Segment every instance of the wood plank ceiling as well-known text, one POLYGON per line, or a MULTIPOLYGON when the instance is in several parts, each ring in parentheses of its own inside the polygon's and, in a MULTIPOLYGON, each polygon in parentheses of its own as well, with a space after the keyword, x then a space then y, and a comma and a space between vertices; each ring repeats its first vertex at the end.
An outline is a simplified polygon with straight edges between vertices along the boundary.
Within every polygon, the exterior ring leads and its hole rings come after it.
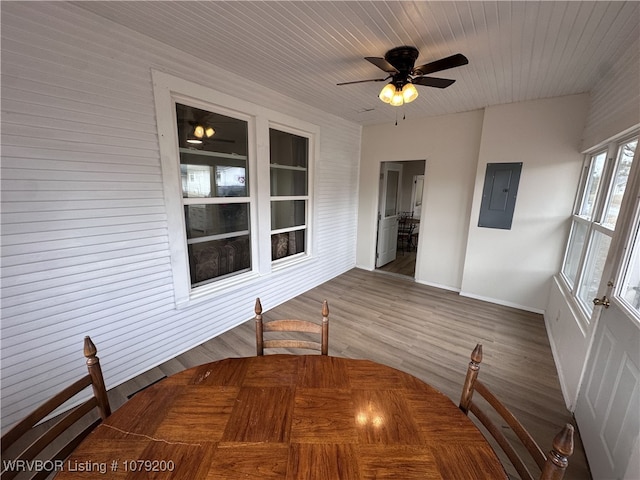
POLYGON ((87 1, 74 3, 78 6, 259 84, 323 110, 363 125, 393 121, 399 111, 413 118, 473 110, 492 105, 587 92, 628 48, 636 48, 640 30, 640 2, 539 1, 519 2, 498 1, 440 2, 414 1, 200 1, 168 1, 138 2, 87 1), (339 86, 335 83, 385 77, 384 73, 362 58, 366 56, 382 57, 388 49, 402 45, 414 45, 421 51, 416 64, 422 64, 459 52, 468 57, 470 64, 433 75, 455 79, 456 83, 444 90, 420 86, 418 100, 399 109, 382 103, 377 96, 384 83, 378 82, 339 86))

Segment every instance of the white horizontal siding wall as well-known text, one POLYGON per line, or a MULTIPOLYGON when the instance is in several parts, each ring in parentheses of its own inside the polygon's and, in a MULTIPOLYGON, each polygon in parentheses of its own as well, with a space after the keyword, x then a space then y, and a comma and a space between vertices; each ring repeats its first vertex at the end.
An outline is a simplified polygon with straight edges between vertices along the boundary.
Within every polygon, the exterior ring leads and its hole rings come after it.
POLYGON ((360 127, 282 96, 197 59, 61 2, 2 2, 2 430, 84 371, 82 337, 90 334, 98 347, 108 387, 114 386, 250 318, 255 297, 259 294, 268 309, 355 266, 358 169, 360 150, 360 127), (231 94, 252 102, 319 126, 320 155, 315 168, 314 258, 228 290, 182 310, 175 310, 161 168, 151 78, 151 68, 231 94))

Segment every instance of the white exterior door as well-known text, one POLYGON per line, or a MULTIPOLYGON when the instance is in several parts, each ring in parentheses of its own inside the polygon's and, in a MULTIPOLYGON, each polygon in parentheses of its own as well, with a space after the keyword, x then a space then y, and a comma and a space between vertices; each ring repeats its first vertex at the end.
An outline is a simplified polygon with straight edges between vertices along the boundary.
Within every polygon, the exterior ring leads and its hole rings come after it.
POLYGON ((640 244, 639 232, 640 224, 640 165, 634 161, 618 223, 605 264, 591 322, 596 325, 575 409, 575 415, 594 480, 617 479, 636 480, 640 478, 640 456, 638 452, 640 433, 640 244))
POLYGON ((376 252, 376 268, 380 267, 396 259, 398 224, 398 214, 401 189, 402 169, 402 165, 397 163, 384 162, 382 166, 380 192, 378 212, 377 247, 376 252))

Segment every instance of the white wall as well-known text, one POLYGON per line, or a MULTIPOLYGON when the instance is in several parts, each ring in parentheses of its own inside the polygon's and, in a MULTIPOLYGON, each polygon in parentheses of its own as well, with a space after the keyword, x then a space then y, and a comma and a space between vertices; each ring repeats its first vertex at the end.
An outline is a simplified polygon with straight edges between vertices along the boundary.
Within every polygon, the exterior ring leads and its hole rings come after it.
POLYGON ((358 235, 357 266, 372 270, 375 264, 376 221, 380 167, 381 162, 426 159, 425 192, 419 235, 419 246, 416 270, 416 281, 454 290, 459 289, 461 283, 469 215, 482 125, 483 111, 468 112, 419 120, 409 119, 399 122, 397 126, 390 124, 363 127, 358 220, 358 235))
POLYGON ((481 142, 477 167, 461 294, 542 313, 546 307, 551 279, 560 268, 569 226, 568 219, 572 209, 582 161, 580 152, 581 136, 587 113, 588 95, 576 95, 489 107, 485 111, 481 142), (500 163, 504 162, 523 162, 512 227, 508 230, 477 227, 487 163, 500 163))
POLYGON ((2 2, 2 366, 2 425, 3 429, 84 371, 83 336, 91 335, 99 350, 107 385, 112 387, 250 318, 257 294, 267 309, 354 267, 361 127, 297 102, 70 5, 62 2, 2 2), (319 154, 314 171, 314 256, 310 260, 233 287, 179 311, 174 304, 167 222, 151 77, 152 68, 271 109, 319 127, 319 154))
POLYGON ((357 265, 367 269, 374 269, 376 214, 380 162, 426 158, 425 192, 415 277, 418 282, 458 291, 466 295, 542 313, 546 305, 551 280, 560 266, 582 158, 580 153, 581 135, 587 112, 588 95, 575 95, 492 107, 483 110, 413 121, 409 119, 394 126, 390 124, 364 127, 362 141, 362 162, 360 174, 357 265), (487 162, 524 162, 512 230, 499 230, 476 227, 487 162))
MULTIPOLYGON (((626 55, 617 61, 602 78, 590 94, 590 104, 583 137, 582 148, 587 149, 602 144, 613 137, 640 126, 640 77, 638 73, 640 69, 640 40, 634 48, 629 49, 626 55)), ((589 332, 582 328, 573 304, 567 297, 559 279, 555 279, 552 283, 545 315, 545 320, 567 407, 574 409, 593 332, 593 326, 589 332)))

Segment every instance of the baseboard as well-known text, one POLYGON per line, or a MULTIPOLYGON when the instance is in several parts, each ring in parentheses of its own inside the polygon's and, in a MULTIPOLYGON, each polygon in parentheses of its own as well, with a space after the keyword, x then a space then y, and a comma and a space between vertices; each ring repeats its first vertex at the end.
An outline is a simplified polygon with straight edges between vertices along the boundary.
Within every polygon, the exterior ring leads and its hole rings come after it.
POLYGON ((415 282, 423 285, 454 292, 459 293, 460 289, 458 288, 433 282, 422 281, 416 279, 415 282))
POLYGON ((462 296, 492 303, 517 309, 539 314, 544 314, 545 310, 519 304, 489 297, 487 297, 461 291, 460 294, 462 296))

